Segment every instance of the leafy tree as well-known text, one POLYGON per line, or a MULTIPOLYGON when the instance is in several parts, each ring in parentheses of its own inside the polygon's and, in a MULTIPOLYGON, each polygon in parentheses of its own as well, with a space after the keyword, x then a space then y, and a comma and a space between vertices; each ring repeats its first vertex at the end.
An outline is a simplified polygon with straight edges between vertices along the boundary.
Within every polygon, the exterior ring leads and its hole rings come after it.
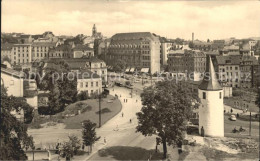
POLYGON ((71 142, 67 141, 69 142, 65 142, 63 143, 61 151, 62 157, 65 157, 67 161, 68 160, 72 160, 71 159, 74 155, 74 150, 72 146, 71 142))
POLYGON ((82 91, 77 95, 78 102, 79 101, 80 101, 88 99, 88 94, 86 92, 82 91))
POLYGON ((144 89, 143 93, 141 94, 142 102, 143 106, 140 113, 139 111, 137 114, 138 121, 137 132, 141 132, 143 135, 147 136, 156 135, 160 138, 159 142, 163 144, 164 158, 166 158, 167 152, 167 143, 174 146, 183 140, 183 133, 186 129, 186 121, 191 117, 194 99, 190 90, 180 84, 178 84, 173 81, 162 81, 164 82, 159 82, 154 86, 149 87, 144 89))
POLYGON ((0 117, 1 115, 0 122, 0 160, 26 160, 27 158, 26 153, 25 155, 24 149, 33 148, 34 148, 33 138, 27 134, 27 126, 21 122, 17 120, 15 116, 10 113, 14 110, 18 111, 24 108, 25 111, 30 109, 29 108, 31 107, 22 100, 12 96, 8 96, 6 90, 7 89, 2 86, 1 87, 1 110, 0 117))
POLYGON ((70 141, 72 148, 73 146, 73 153, 76 155, 81 146, 80 145, 80 141, 77 136, 73 135, 71 136, 69 136, 69 143, 70 141))
POLYGON ((96 126, 96 124, 91 122, 90 120, 85 120, 83 123, 82 137, 84 145, 89 146, 90 148, 90 152, 92 152, 92 147, 94 143, 100 139, 101 138, 96 136, 96 130, 95 132, 96 126))
POLYGON ((123 60, 119 60, 118 62, 117 60, 115 64, 114 62, 113 70, 117 72, 123 72, 125 69, 127 65, 127 63, 123 60))
POLYGON ((76 75, 69 75, 70 70, 69 66, 66 62, 62 60, 63 61, 58 61, 54 63, 55 65, 54 67, 50 67, 45 69, 45 74, 41 83, 38 78, 38 83, 40 88, 41 89, 50 91, 49 99, 49 103, 48 103, 50 111, 51 114, 55 114, 64 110, 65 105, 68 104, 73 103, 77 101, 77 82, 76 75))

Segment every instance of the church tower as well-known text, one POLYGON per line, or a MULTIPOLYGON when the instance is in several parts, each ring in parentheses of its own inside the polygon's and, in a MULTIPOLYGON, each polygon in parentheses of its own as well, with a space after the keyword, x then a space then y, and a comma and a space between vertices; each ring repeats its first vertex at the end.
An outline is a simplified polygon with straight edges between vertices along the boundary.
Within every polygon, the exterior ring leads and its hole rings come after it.
POLYGON ((202 127, 203 127, 205 136, 218 137, 224 137, 224 115, 223 94, 223 90, 221 86, 218 81, 214 68, 212 61, 210 56, 207 56, 207 62, 206 71, 203 80, 199 86, 198 93, 198 95, 201 101, 201 104, 199 108, 199 131, 201 135, 202 129, 201 131, 202 127))
POLYGON ((97 32, 97 30, 95 25, 94 23, 92 30, 92 37, 95 37, 97 32))

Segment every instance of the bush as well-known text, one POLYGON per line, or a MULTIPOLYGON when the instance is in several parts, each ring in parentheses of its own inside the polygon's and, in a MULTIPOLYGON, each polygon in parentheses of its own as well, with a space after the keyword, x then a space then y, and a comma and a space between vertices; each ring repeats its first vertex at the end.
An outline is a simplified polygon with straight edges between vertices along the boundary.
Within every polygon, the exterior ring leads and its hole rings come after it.
POLYGON ((87 93, 83 91, 81 91, 77 96, 77 100, 79 101, 86 100, 89 98, 87 93))
POLYGON ((51 114, 49 108, 45 106, 40 106, 39 105, 38 110, 39 115, 50 115, 51 114))
POLYGON ((32 123, 30 126, 31 129, 38 129, 42 128, 42 125, 39 123, 32 123))
MULTIPOLYGON (((101 114, 107 113, 111 112, 111 110, 107 108, 105 108, 101 110, 101 114)), ((99 114, 99 111, 97 111, 96 114, 99 114)))

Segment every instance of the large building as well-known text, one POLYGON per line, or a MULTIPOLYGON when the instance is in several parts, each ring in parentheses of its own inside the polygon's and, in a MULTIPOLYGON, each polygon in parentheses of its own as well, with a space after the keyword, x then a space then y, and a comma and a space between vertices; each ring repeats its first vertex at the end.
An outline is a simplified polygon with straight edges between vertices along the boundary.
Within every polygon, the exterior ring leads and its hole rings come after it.
POLYGON ((178 74, 183 73, 192 80, 197 81, 201 80, 206 68, 206 57, 205 53, 202 52, 185 50, 184 53, 185 54, 177 53, 172 53, 168 54, 168 66, 169 72, 178 74))
POLYGON ((222 85, 222 86, 239 87, 240 87, 240 77, 241 79, 240 72, 240 68, 241 56, 239 55, 235 55, 231 56, 218 56, 216 57, 218 68, 219 75, 219 79, 222 85))
POLYGON ((85 57, 87 58, 94 57, 94 49, 89 47, 86 45, 82 45, 78 44, 77 46, 76 44, 74 48, 72 48, 72 57, 75 58, 80 58, 85 57))
POLYGON ((12 48, 12 52, 11 63, 15 65, 18 64, 16 65, 21 65, 26 64, 31 62, 32 58, 32 44, 14 44, 12 48))
POLYGON ((100 94, 102 91, 102 80, 100 76, 88 70, 81 70, 81 71, 76 74, 78 74, 77 79, 77 90, 79 93, 83 91, 84 92, 85 92, 90 96, 94 94, 100 94))
POLYGON ((49 57, 49 52, 50 50, 55 48, 56 47, 56 43, 50 42, 34 42, 32 45, 32 60, 31 60, 32 62, 36 61, 40 61, 41 60, 49 57))
POLYGON ((109 46, 107 57, 107 63, 110 65, 120 60, 124 61, 127 63, 128 67, 135 68, 139 71, 144 71, 144 69, 148 69, 149 73, 153 73, 160 72, 160 41, 158 36, 149 32, 136 32, 134 33, 119 33, 112 36, 110 45, 109 46))
POLYGON ((160 40, 161 44, 161 50, 160 48, 161 58, 161 65, 167 65, 168 55, 170 53, 176 50, 178 50, 182 48, 182 45, 175 43, 174 41, 161 38, 160 40))
POLYGON ((78 72, 84 70, 88 70, 100 76, 101 77, 103 82, 107 82, 107 68, 106 63, 102 60, 101 60, 94 57, 92 58, 55 58, 47 60, 43 60, 44 64, 44 69, 49 68, 55 68, 57 62, 61 61, 65 61, 69 66, 71 71, 76 72, 78 72))

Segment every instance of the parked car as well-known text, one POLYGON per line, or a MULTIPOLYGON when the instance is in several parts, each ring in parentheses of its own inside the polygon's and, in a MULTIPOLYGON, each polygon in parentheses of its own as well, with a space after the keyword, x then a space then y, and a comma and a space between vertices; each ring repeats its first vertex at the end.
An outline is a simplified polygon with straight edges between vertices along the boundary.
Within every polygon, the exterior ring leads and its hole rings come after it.
POLYGON ((232 121, 236 121, 236 116, 234 115, 232 115, 228 118, 232 121))

